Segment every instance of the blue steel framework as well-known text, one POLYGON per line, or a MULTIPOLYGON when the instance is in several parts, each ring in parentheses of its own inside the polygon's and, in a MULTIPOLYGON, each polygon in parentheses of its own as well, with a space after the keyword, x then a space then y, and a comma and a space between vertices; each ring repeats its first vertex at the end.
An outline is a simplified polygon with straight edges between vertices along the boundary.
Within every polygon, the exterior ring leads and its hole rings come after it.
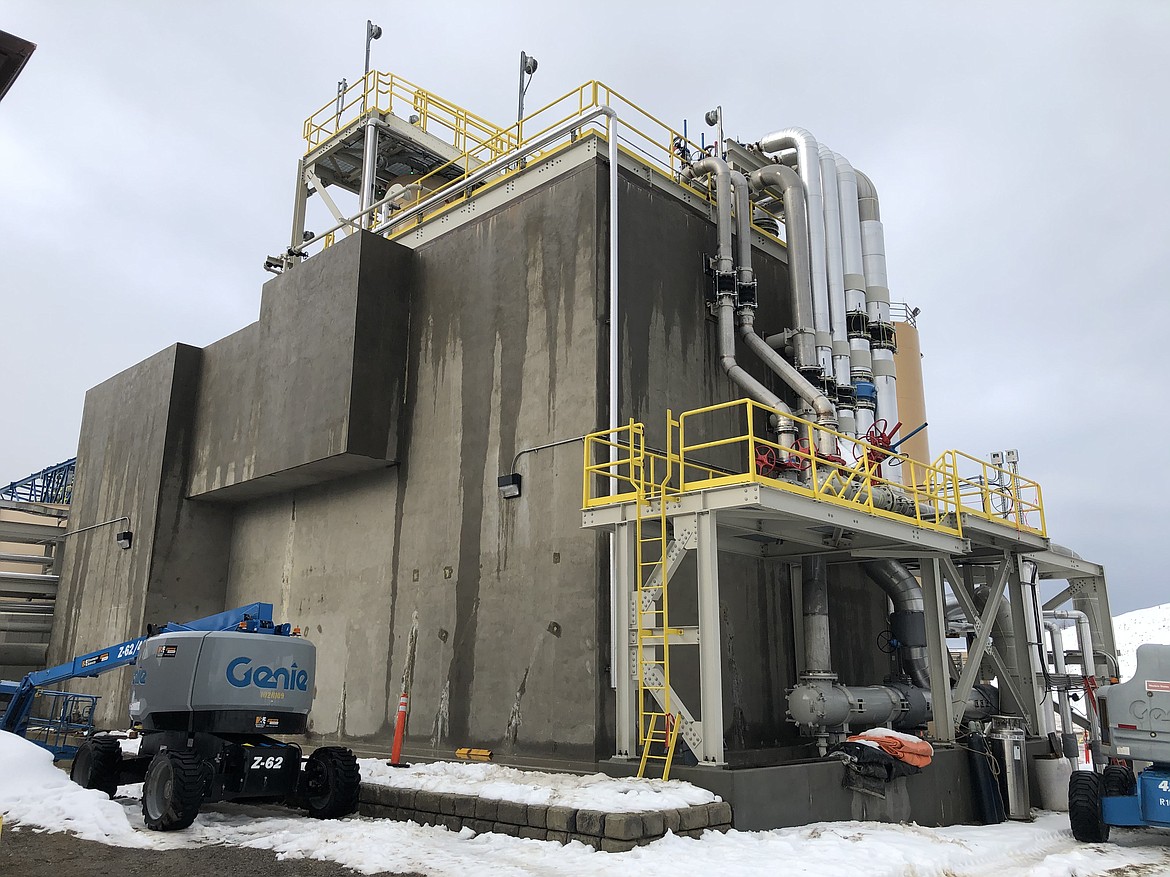
POLYGON ((74 458, 46 468, 23 479, 15 481, 0 489, 0 499, 49 504, 70 504, 76 465, 76 458, 74 458))

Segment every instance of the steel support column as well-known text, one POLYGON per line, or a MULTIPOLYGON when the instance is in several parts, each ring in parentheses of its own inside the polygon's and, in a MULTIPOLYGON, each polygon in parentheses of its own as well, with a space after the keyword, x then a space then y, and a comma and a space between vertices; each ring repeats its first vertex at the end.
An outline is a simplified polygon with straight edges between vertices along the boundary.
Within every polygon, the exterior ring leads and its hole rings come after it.
POLYGON ((631 631, 635 624, 633 613, 636 556, 634 524, 623 523, 615 526, 612 537, 615 551, 614 604, 612 615, 615 622, 611 634, 615 641, 613 676, 616 692, 616 756, 620 758, 633 758, 637 753, 636 703, 637 689, 635 669, 632 664, 633 650, 631 631))
POLYGON ((1016 664, 1018 675, 1015 681, 1021 693, 1020 706, 1025 711, 1030 732, 1034 734, 1041 733, 1040 705, 1036 695, 1036 691, 1033 654, 1039 643, 1033 643, 1035 620, 1029 618, 1028 608, 1030 596, 1026 594, 1020 571, 1020 559, 1013 555, 1008 574, 1009 602, 1015 634, 1016 664))
POLYGON ((724 737, 718 561, 718 543, 716 527, 716 511, 702 511, 697 514, 697 563, 701 724, 703 728, 703 744, 701 753, 696 753, 703 765, 725 765, 724 748, 724 737))
POLYGON ((922 587, 933 713, 935 738, 940 742, 949 743, 955 741, 955 726, 954 707, 951 698, 949 663, 946 646, 945 602, 942 591, 942 578, 937 557, 928 557, 921 560, 922 587))

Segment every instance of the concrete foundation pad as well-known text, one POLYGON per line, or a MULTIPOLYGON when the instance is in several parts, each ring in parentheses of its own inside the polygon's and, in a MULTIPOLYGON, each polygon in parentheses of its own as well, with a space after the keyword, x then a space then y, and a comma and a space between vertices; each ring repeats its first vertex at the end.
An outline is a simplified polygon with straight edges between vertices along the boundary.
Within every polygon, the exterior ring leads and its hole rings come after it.
MULTIPOLYGON (((891 782, 885 798, 874 798, 842 787, 845 767, 841 760, 827 759, 772 766, 727 769, 675 765, 670 776, 710 790, 724 800, 720 803, 678 811, 678 833, 730 825, 739 830, 764 830, 827 821, 865 820, 891 822, 911 821, 930 827, 974 823, 973 794, 965 750, 936 748, 933 763, 918 774, 891 782)), ((611 761, 600 764, 599 769, 610 776, 623 777, 637 775, 637 761, 611 761)), ((674 830, 674 816, 665 814, 665 828, 674 830)))

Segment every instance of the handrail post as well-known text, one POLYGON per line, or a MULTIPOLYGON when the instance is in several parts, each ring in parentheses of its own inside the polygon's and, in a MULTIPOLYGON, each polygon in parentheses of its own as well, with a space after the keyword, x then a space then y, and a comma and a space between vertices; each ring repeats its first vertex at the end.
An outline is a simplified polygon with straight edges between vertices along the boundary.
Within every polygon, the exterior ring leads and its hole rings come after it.
POLYGON ((749 398, 746 402, 746 412, 747 434, 749 447, 748 450, 748 465, 753 481, 759 481, 756 463, 756 455, 754 425, 754 401, 749 398))

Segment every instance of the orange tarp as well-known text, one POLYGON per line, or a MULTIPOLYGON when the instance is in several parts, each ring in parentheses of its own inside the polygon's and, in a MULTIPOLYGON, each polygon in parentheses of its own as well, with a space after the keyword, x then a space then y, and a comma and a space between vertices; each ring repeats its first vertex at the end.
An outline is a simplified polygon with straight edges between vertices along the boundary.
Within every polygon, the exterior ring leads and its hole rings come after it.
POLYGON ((867 742, 875 744, 888 754, 913 766, 921 768, 930 764, 933 756, 933 747, 927 742, 907 735, 893 736, 879 733, 871 734, 867 732, 858 735, 850 736, 847 741, 854 742, 867 742))

